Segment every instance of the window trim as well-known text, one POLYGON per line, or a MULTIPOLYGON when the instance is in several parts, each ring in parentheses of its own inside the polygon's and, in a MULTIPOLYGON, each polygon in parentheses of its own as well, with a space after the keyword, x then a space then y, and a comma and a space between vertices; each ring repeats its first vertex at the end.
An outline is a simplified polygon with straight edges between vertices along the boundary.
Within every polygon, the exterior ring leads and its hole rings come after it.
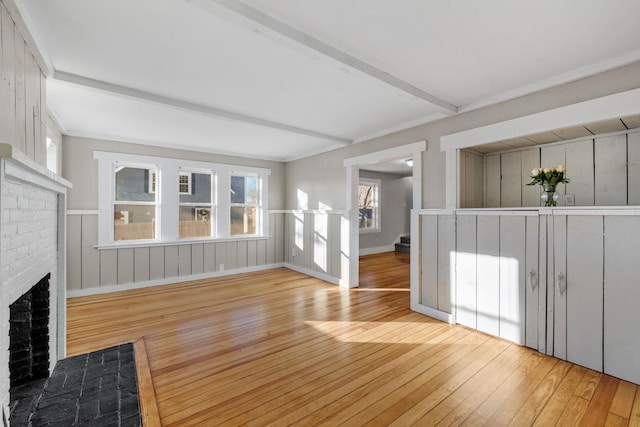
POLYGON ((228 241, 266 238, 268 230, 268 178, 271 173, 270 168, 265 168, 176 159, 99 151, 94 151, 94 157, 98 162, 98 241, 97 248, 129 247, 175 244, 183 244, 194 241, 228 241), (117 242, 113 240, 113 207, 111 201, 115 194, 115 182, 113 165, 117 163, 131 165, 155 166, 158 172, 158 187, 160 192, 157 196, 156 229, 156 240, 129 240, 117 242), (182 170, 189 171, 208 171, 214 176, 213 187, 214 197, 212 204, 216 214, 213 237, 179 239, 179 183, 177 178, 182 170), (259 223, 258 235, 231 235, 229 215, 219 215, 230 210, 230 192, 219 190, 230 188, 230 175, 235 174, 257 174, 261 183, 259 223))
MULTIPOLYGON (((370 228, 362 228, 358 227, 359 233, 362 234, 377 233, 381 232, 381 210, 380 201, 381 185, 382 181, 380 179, 366 178, 360 178, 358 184, 358 188, 362 185, 374 186, 375 190, 374 196, 375 222, 375 226, 370 228)), ((358 203, 358 211, 360 207, 358 203)))

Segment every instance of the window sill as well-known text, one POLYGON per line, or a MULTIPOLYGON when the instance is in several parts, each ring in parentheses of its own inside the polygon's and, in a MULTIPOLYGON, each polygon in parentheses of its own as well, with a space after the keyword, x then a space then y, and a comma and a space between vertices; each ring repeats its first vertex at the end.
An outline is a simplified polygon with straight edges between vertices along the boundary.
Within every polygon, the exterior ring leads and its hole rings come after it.
POLYGON ((256 235, 250 236, 215 238, 199 238, 185 239, 174 241, 154 241, 152 240, 117 242, 105 244, 99 244, 92 247, 99 250, 114 249, 140 248, 145 247, 172 246, 187 245, 205 243, 215 243, 244 241, 265 240, 272 238, 272 236, 268 235, 264 236, 256 235))

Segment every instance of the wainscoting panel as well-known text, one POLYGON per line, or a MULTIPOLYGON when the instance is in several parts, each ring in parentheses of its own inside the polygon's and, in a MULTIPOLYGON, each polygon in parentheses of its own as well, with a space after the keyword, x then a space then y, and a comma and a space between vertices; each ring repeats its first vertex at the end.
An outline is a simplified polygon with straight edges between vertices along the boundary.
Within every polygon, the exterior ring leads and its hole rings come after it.
MULTIPOLYGON (((285 213, 269 213, 269 238, 251 239, 233 241, 199 242, 183 244, 144 246, 132 248, 113 248, 97 249, 98 228, 97 213, 82 211, 75 213, 71 211, 67 217, 68 244, 67 275, 68 290, 80 290, 96 288, 103 286, 125 285, 174 278, 184 277, 270 265, 284 262, 284 234, 285 213)), ((340 236, 339 231, 332 230, 335 236, 340 236)), ((339 247, 339 242, 334 244, 339 247)))

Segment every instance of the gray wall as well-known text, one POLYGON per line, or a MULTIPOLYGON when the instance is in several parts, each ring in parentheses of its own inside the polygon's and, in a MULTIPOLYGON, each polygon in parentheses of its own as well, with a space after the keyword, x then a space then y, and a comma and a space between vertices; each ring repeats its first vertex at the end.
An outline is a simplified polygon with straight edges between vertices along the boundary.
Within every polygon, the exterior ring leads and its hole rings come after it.
POLYGON ((359 237, 359 249, 374 248, 392 245, 396 240, 399 235, 409 234, 410 230, 410 211, 412 208, 412 177, 393 174, 360 170, 360 178, 380 179, 381 183, 379 198, 381 217, 380 227, 381 231, 377 233, 361 233, 359 237))
POLYGON ((269 209, 282 209, 284 200, 284 163, 211 154, 84 138, 64 136, 63 140, 63 176, 74 184, 68 195, 68 209, 72 211, 68 216, 67 290, 77 290, 186 276, 255 267, 284 262, 284 214, 269 214, 269 238, 237 241, 213 242, 145 247, 110 249, 96 249, 98 238, 98 216, 96 212, 72 212, 77 211, 98 211, 98 164, 93 158, 93 150, 202 161, 268 168, 272 169, 269 179, 269 209))

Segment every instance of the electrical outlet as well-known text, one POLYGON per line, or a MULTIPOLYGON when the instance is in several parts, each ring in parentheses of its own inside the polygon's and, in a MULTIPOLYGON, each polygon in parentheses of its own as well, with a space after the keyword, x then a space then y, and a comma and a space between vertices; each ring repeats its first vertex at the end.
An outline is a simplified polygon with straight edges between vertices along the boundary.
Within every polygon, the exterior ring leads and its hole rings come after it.
POLYGON ((222 263, 220 264, 219 265, 219 271, 224 271, 224 264, 222 263))
POLYGON ((296 257, 297 255, 297 250, 296 248, 292 248, 291 251, 291 255, 292 257, 296 257))
POLYGON ((564 202, 566 206, 575 206, 575 195, 573 194, 567 194, 565 195, 564 196, 564 202))

